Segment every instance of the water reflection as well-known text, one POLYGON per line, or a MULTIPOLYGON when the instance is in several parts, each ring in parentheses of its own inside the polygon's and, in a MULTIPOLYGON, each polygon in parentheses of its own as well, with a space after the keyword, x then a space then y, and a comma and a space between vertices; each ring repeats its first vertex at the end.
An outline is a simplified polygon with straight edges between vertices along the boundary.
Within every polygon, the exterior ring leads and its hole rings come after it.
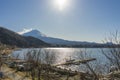
MULTIPOLYGON (((25 56, 28 52, 33 54, 32 51, 36 51, 38 54, 38 52, 42 53, 41 57, 43 60, 44 62, 45 55, 43 55, 47 53, 50 54, 54 54, 54 55, 56 58, 54 62, 54 64, 58 64, 63 63, 67 60, 71 58, 72 59, 78 60, 82 60, 88 58, 86 59, 91 58, 96 58, 97 60, 96 62, 92 62, 92 66, 95 67, 96 67, 96 64, 101 65, 99 66, 104 65, 107 63, 107 59, 105 57, 101 52, 100 49, 96 48, 90 48, 86 49, 82 48, 35 48, 33 49, 22 49, 18 51, 14 51, 12 55, 14 57, 20 58, 21 59, 25 59, 25 56)), ((71 68, 73 70, 87 71, 86 66, 84 65, 78 65, 80 66, 76 65, 78 66, 74 65, 70 65, 69 68, 71 68)))

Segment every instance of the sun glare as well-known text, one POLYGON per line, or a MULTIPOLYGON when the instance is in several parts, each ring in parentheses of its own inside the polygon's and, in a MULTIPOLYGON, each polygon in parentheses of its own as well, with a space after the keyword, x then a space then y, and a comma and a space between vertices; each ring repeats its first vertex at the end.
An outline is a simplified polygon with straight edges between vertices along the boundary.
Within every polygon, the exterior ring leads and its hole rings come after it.
POLYGON ((68 0, 55 0, 55 4, 58 8, 60 10, 66 9, 64 8, 67 6, 68 0))

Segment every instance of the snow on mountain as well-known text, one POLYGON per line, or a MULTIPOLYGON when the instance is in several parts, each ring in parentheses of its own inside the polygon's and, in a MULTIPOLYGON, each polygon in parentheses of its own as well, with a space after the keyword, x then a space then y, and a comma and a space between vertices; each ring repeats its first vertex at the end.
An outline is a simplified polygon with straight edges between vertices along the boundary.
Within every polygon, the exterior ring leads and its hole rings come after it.
POLYGON ((28 29, 24 28, 23 31, 17 33, 21 35, 25 33, 29 32, 33 30, 32 28, 28 29))
POLYGON ((44 41, 45 42, 52 44, 66 45, 76 45, 83 44, 81 45, 91 44, 89 42, 85 42, 75 41, 70 41, 62 39, 57 38, 49 37, 40 32, 41 31, 35 30, 31 30, 22 34, 24 36, 31 36, 39 39, 44 41))
POLYGON ((28 32, 27 32, 21 35, 26 36, 30 36, 38 38, 48 43, 55 44, 66 44, 67 42, 67 41, 60 39, 56 38, 48 37, 44 34, 37 30, 32 30, 28 32))
POLYGON ((21 35, 28 36, 32 36, 37 38, 42 37, 48 37, 46 35, 37 30, 33 30, 29 31, 25 33, 24 33, 21 35))

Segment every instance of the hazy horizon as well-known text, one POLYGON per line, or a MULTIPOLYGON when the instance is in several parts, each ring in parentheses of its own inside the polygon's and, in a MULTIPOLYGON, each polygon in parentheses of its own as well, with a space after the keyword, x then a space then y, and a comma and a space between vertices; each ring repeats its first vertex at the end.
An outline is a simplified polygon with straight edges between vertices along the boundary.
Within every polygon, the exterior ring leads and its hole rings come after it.
POLYGON ((75 0, 48 0, 50 1, 46 0, 0 0, 0 26, 7 28, 16 32, 19 32, 23 30, 24 29, 28 30, 31 29, 36 29, 43 33, 44 34, 51 37, 60 38, 67 40, 79 41, 98 42, 103 42, 101 41, 105 39, 105 37, 109 36, 109 33, 120 29, 120 15, 119 17, 120 11, 120 4, 119 6, 120 0, 75 0))

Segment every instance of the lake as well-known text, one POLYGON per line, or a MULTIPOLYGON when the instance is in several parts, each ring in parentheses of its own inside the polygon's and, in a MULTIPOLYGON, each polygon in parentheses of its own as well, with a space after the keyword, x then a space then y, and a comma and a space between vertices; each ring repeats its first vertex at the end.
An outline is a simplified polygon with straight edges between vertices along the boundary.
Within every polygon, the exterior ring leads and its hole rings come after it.
MULTIPOLYGON (((92 58, 96 58, 97 60, 90 63, 94 64, 92 66, 96 67, 96 64, 104 67, 104 64, 105 66, 108 62, 108 61, 104 55, 103 56, 102 52, 100 48, 35 48, 31 49, 27 48, 26 49, 22 49, 14 51, 12 54, 13 57, 18 57, 18 53, 19 54, 19 58, 21 59, 25 59, 25 55, 29 52, 29 54, 32 53, 33 55, 32 50, 33 52, 35 51, 42 53, 43 53, 41 56, 43 59, 44 53, 53 54, 54 54, 56 58, 54 62, 54 64, 58 64, 63 63, 67 60, 73 59, 78 60, 82 60, 92 58)), ((77 65, 72 65, 68 68, 71 68, 73 70, 78 70, 85 71, 86 69, 84 65, 83 64, 79 66, 77 65)), ((102 48, 103 51, 104 49, 105 53, 108 49, 109 48, 102 48)))

